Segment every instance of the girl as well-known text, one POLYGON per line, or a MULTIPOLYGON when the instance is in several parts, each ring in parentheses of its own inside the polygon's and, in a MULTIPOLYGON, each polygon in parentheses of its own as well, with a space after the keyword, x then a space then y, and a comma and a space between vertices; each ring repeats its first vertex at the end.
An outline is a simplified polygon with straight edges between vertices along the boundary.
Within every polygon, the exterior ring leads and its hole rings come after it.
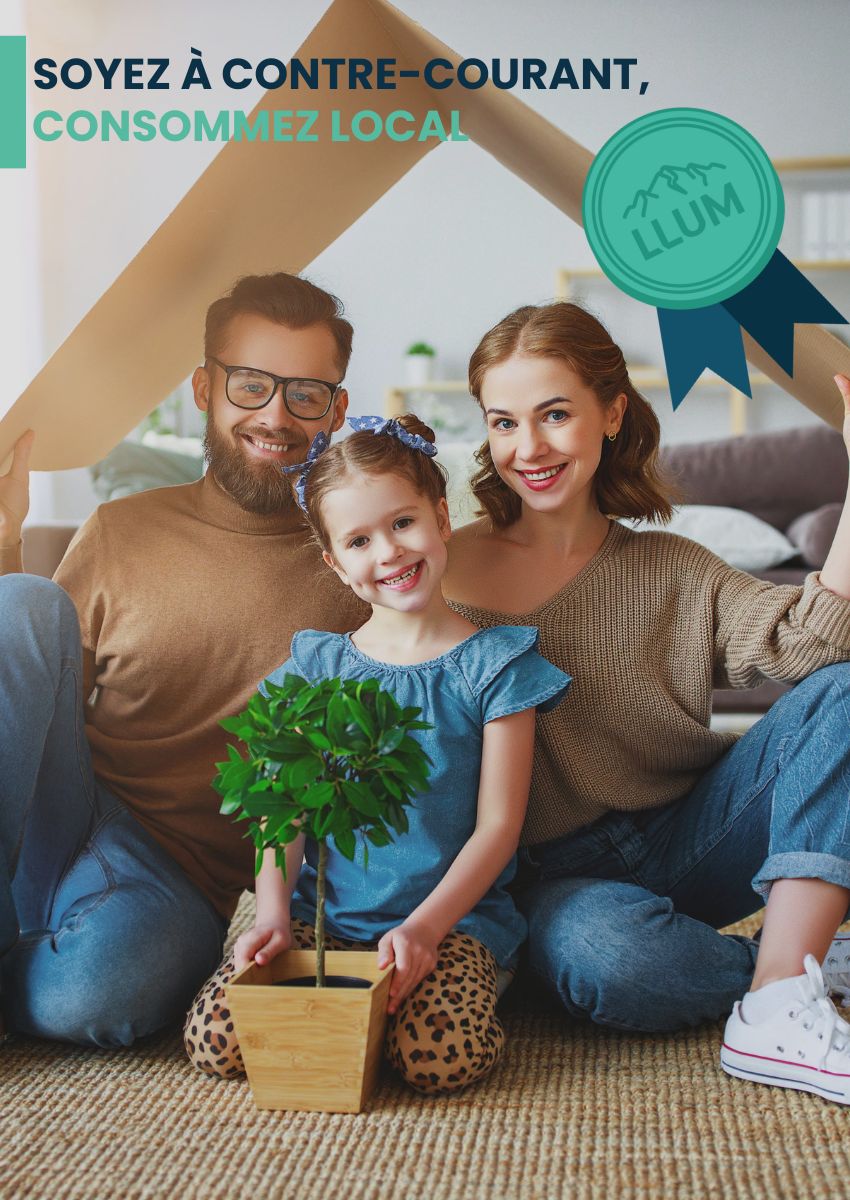
MULTIPOLYGON (((576 680, 566 706, 538 721, 537 752, 520 859, 520 907, 528 918, 530 964, 571 1013, 623 1029, 667 1031, 730 1013, 721 1062, 731 1074, 850 1101, 850 1033, 830 1003, 818 963, 826 957, 827 986, 848 983, 838 941, 829 947, 850 898, 850 667, 850 635, 850 512, 846 505, 828 559, 801 587, 773 586, 736 570, 693 542, 662 532, 637 532, 609 518, 668 518, 671 509, 655 464, 660 430, 652 410, 631 384, 621 352, 598 321, 572 303, 520 308, 486 333, 470 361, 470 389, 483 411, 488 429, 473 487, 486 515, 454 536, 446 589, 456 611, 484 629, 512 622, 539 627, 541 652, 557 665, 570 661, 576 680), (800 683, 740 740, 709 728, 713 686, 750 687, 761 675, 800 683), (716 932, 755 908, 755 896, 769 898, 761 943, 716 932)), ((836 377, 845 401, 844 439, 850 448, 850 381, 836 377)))
MULTIPOLYGON (((433 763, 428 790, 409 813, 410 833, 386 848, 370 847, 368 870, 360 857, 352 864, 330 844, 325 919, 334 948, 377 946, 380 966, 395 962, 389 1005, 388 1058, 412 1086, 423 1092, 448 1091, 473 1082, 492 1070, 505 1040, 494 1009, 525 935, 524 924, 505 888, 513 876, 515 853, 526 805, 531 768, 535 708, 550 710, 564 694, 570 678, 536 654, 537 631, 515 627, 482 631, 447 607, 440 590, 450 532, 444 474, 434 462, 433 433, 409 414, 397 421, 352 418, 355 433, 331 450, 320 433, 295 488, 330 567, 373 609, 370 619, 350 636, 304 630, 293 639, 290 659, 268 678, 277 682, 290 672, 308 678, 378 678, 402 706, 419 706, 434 728, 419 735, 433 763)), ((243 1066, 221 986, 250 960, 265 964, 292 944, 313 945, 317 846, 306 844, 306 863, 300 875, 304 838, 287 848, 287 883, 268 852, 257 880, 257 920, 196 999, 185 1024, 186 1047, 192 1060, 209 1074, 240 1075, 243 1066)))

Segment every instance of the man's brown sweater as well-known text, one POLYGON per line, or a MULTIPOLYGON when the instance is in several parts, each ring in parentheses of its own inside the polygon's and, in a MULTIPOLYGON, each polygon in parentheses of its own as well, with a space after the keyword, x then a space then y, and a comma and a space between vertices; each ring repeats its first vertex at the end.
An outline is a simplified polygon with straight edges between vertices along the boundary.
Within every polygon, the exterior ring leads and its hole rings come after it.
MULTIPOLYGON (((241 891, 253 883, 254 848, 243 836, 245 825, 218 814, 219 798, 211 788, 216 762, 225 759, 226 736, 218 721, 244 707, 260 680, 288 658, 292 634, 306 626, 342 632, 359 627, 369 612, 324 564, 297 509, 275 517, 254 516, 240 508, 209 475, 195 483, 144 492, 101 506, 78 532, 54 578, 74 600, 81 621, 85 697, 96 691, 86 710, 86 726, 96 777, 122 801, 226 917, 231 916, 241 891)), ((17 552, 0 554, 0 571, 20 569, 17 552)))
POLYGON ((529 613, 509 615, 453 602, 452 607, 480 627, 507 624, 534 625, 540 630, 539 652, 574 678, 568 697, 553 713, 538 716, 533 778, 523 841, 533 844, 568 834, 611 810, 641 810, 667 804, 688 794, 699 778, 734 742, 736 735, 709 730, 712 687, 749 687, 768 677, 795 683, 825 665, 850 659, 850 602, 827 590, 812 573, 801 587, 771 585, 733 568, 700 545, 669 533, 635 532, 613 521, 601 549, 580 573, 546 603, 529 613))

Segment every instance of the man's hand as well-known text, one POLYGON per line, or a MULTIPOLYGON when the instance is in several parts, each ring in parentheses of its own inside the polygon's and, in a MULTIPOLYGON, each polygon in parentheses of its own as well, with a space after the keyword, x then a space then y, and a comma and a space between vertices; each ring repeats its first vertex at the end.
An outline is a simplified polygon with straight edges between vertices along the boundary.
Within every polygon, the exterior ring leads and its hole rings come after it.
POLYGON ((21 539, 22 524, 29 510, 29 460, 35 435, 30 429, 20 437, 15 445, 11 467, 8 473, 0 478, 0 550, 16 547, 21 539))
POLYGON ((280 953, 290 948, 292 944, 291 926, 288 922, 284 924, 272 924, 256 925, 238 937, 234 947, 235 965, 238 972, 253 962, 260 966, 268 964, 280 953))
POLYGON ((426 976, 434 970, 438 959, 438 941, 429 931, 407 922, 390 930, 381 939, 377 947, 379 969, 395 962, 395 969, 390 988, 388 1014, 394 1014, 402 1002, 426 976))

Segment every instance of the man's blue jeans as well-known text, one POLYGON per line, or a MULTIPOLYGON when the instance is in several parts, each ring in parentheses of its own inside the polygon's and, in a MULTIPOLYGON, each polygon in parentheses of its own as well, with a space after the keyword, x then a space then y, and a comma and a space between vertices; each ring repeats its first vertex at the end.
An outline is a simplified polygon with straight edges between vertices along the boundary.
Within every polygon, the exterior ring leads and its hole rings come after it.
POLYGON ((84 727, 80 633, 76 610, 65 592, 52 582, 31 575, 0 577, 0 1002, 9 1028, 24 1033, 98 1046, 124 1045, 182 1017, 200 983, 213 971, 221 956, 226 923, 182 870, 118 800, 95 780, 84 727))
POLYGON ((669 807, 632 814, 611 813, 576 833, 521 850, 518 901, 529 922, 529 965, 571 1013, 612 1027, 640 1031, 669 1031, 726 1015, 749 987, 758 946, 752 939, 718 934, 717 929, 747 916, 763 904, 772 880, 815 877, 850 889, 850 664, 819 669, 786 695, 704 775, 689 796, 669 807))

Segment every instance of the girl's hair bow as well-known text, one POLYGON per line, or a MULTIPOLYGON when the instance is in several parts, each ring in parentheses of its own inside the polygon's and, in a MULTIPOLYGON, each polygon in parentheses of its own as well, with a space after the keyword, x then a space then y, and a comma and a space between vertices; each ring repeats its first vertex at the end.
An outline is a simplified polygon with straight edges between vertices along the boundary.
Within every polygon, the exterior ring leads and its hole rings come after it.
POLYGON ((429 457, 434 457, 437 453, 436 446, 420 435, 409 432, 396 418, 383 418, 379 416, 371 415, 360 417, 348 417, 348 423, 354 431, 370 431, 377 435, 385 435, 395 437, 405 445, 424 454, 429 457))
POLYGON ((288 475, 300 472, 299 477, 293 486, 299 506, 306 514, 307 510, 305 494, 306 485, 310 470, 318 458, 330 445, 330 440, 326 434, 320 431, 315 436, 312 441, 305 460, 303 463, 282 467, 283 473, 288 475))

